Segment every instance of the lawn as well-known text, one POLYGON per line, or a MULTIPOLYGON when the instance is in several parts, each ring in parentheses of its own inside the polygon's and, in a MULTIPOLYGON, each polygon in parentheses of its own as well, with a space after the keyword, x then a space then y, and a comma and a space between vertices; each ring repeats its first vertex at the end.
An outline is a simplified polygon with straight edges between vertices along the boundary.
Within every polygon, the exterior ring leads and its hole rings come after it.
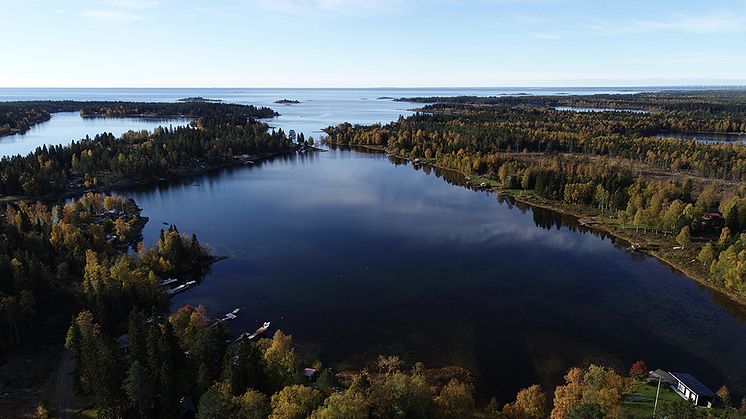
MULTIPOLYGON (((651 418, 653 411, 657 387, 657 382, 654 383, 642 384, 638 386, 634 393, 625 397, 623 404, 626 413, 632 418, 651 418)), ((681 398, 664 383, 662 383, 658 402, 658 406, 678 399, 681 398)))

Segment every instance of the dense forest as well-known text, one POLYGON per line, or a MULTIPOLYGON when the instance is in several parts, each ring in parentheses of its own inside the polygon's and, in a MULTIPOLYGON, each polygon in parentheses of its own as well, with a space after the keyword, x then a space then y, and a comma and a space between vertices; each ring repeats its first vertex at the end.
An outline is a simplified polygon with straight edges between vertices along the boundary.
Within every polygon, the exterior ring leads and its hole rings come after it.
MULTIPOLYGON (((180 417, 215 418, 329 419, 402 418, 441 418, 456 419, 474 417, 526 419, 557 418, 627 418, 631 407, 629 395, 644 386, 655 387, 645 383, 647 370, 643 361, 636 362, 627 374, 593 364, 569 370, 551 398, 538 384, 520 390, 514 400, 500 403, 494 397, 482 403, 475 401, 474 379, 465 370, 455 367, 431 370, 418 363, 409 368, 396 356, 381 356, 362 371, 340 373, 297 355, 290 336, 277 330, 271 338, 231 340, 222 322, 209 318, 203 307, 185 306, 158 322, 140 310, 131 312, 127 328, 129 343, 125 352, 112 337, 102 332, 92 312, 83 311, 74 318, 67 334, 67 346, 80 362, 77 376, 82 388, 94 399, 97 417, 176 418, 180 417)), ((746 416, 746 400, 742 401, 739 409, 732 407, 727 386, 719 390, 719 410, 703 412, 677 396, 660 404, 658 411, 660 417, 681 418, 719 417, 736 418, 746 416)))
POLYGON ((209 249, 201 245, 196 237, 183 235, 173 226, 163 232, 155 248, 148 248, 142 244, 140 233, 147 220, 140 215, 140 209, 133 200, 114 195, 88 194, 79 199, 50 207, 40 202, 34 203, 7 204, 0 220, 0 348, 12 347, 33 336, 38 325, 56 317, 59 313, 86 307, 93 312, 104 330, 115 330, 127 317, 133 308, 166 309, 167 298, 158 280, 170 277, 180 277, 212 260, 209 249))
POLYGON ((234 162, 238 158, 292 151, 295 146, 281 130, 269 133, 267 124, 258 123, 254 118, 276 115, 274 111, 264 108, 258 109, 252 106, 205 103, 173 103, 143 104, 123 102, 31 102, 27 104, 12 104, 29 111, 37 109, 58 111, 62 109, 79 109, 82 114, 91 115, 186 115, 196 118, 191 126, 172 128, 158 128, 152 131, 130 132, 118 138, 106 133, 65 145, 42 147, 26 156, 3 157, 0 161, 0 195, 20 195, 34 197, 109 188, 122 183, 147 181, 234 162))
MULTIPOLYGON (((344 124, 326 129, 331 145, 361 145, 377 148, 418 162, 437 165, 481 178, 488 185, 524 196, 533 196, 581 215, 597 216, 598 221, 629 237, 644 233, 656 235, 668 247, 670 242, 680 250, 674 256, 682 261, 684 269, 741 302, 746 302, 746 187, 746 146, 739 143, 710 144, 653 136, 660 130, 675 127, 716 127, 727 114, 730 122, 746 120, 740 104, 731 101, 729 92, 723 100, 711 99, 710 93, 695 97, 668 95, 656 106, 686 109, 663 115, 658 113, 560 111, 542 107, 546 99, 528 97, 431 99, 439 103, 423 109, 428 113, 420 113, 384 126, 355 126, 344 124)), ((599 106, 599 98, 592 96, 583 98, 585 104, 599 106)), ((622 95, 620 102, 630 99, 622 95)))
POLYGON ((82 117, 148 117, 161 118, 178 116, 195 118, 206 117, 217 117, 224 118, 228 116, 234 119, 244 121, 254 119, 274 117, 280 115, 270 108, 264 107, 258 108, 248 105, 224 104, 202 98, 186 98, 174 103, 168 102, 148 103, 142 102, 100 101, 30 101, 0 102, 0 136, 18 132, 24 132, 36 123, 48 120, 54 112, 79 112, 82 117))
POLYGON ((563 95, 545 96, 535 96, 527 95, 488 97, 463 96, 453 97, 422 97, 397 99, 401 101, 436 104, 442 106, 464 105, 469 106, 493 106, 554 109, 558 107, 581 108, 602 110, 631 111, 638 114, 639 119, 660 129, 692 131, 733 132, 746 132, 746 90, 713 90, 711 91, 671 91, 630 94, 563 95))

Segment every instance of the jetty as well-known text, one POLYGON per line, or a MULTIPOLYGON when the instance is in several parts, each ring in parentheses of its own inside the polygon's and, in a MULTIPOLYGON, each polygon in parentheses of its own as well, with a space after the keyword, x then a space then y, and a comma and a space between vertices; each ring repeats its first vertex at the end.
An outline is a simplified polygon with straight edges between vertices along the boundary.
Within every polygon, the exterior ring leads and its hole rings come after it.
POLYGON ((270 323, 269 321, 262 323, 264 324, 252 333, 245 332, 239 336, 236 340, 236 342, 240 341, 245 338, 246 339, 251 340, 261 334, 268 330, 270 323))
POLYGON ((177 286, 166 291, 169 295, 174 295, 187 290, 188 289, 196 285, 196 281, 191 280, 193 281, 189 281, 184 284, 177 286))

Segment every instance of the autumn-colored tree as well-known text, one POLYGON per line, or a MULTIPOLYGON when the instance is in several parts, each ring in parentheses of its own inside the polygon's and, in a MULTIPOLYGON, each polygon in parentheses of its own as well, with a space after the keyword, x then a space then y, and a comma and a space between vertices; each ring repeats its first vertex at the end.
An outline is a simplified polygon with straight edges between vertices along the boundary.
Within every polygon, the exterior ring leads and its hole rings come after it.
POLYGON ((730 392, 727 386, 725 385, 724 385, 720 387, 716 393, 718 399, 723 406, 730 406, 731 402, 731 397, 730 392))
POLYGON ((546 409, 547 397, 540 385, 533 385, 519 391, 514 402, 505 405, 503 409, 503 414, 507 417, 513 419, 541 419, 546 417, 546 409))
POLYGON ((475 406, 471 387, 454 378, 449 383, 444 386, 434 400, 438 417, 443 418, 462 418, 471 417, 474 411, 475 406))
POLYGON ((689 228, 688 226, 684 226, 676 237, 676 239, 677 243, 683 247, 685 247, 690 243, 691 239, 689 228))
POLYGON ((271 402, 272 412, 269 419, 303 419, 308 417, 317 408, 322 405, 324 398, 322 393, 318 390, 313 388, 300 385, 291 385, 283 389, 271 397, 271 402))
POLYGON ((299 379, 298 360, 295 354, 292 342, 292 336, 284 334, 278 329, 271 340, 264 340, 263 344, 267 346, 264 352, 264 360, 266 364, 267 375, 271 386, 276 389, 281 389, 286 386, 296 383, 299 379))
POLYGON ((323 406, 313 412, 310 419, 335 419, 339 418, 352 419, 366 419, 370 417, 370 404, 363 393, 352 389, 341 392, 334 393, 325 400, 323 406))
POLYGON ((641 360, 637 360, 639 361, 634 362, 630 368, 629 372, 629 376, 636 379, 641 379, 645 377, 648 371, 646 363, 641 360))
POLYGON ((576 368, 571 369, 565 376, 566 384, 555 388, 554 406, 551 413, 551 419, 563 419, 571 417, 571 413, 585 405, 598 407, 605 417, 611 418, 620 417, 622 413, 621 406, 622 395, 629 390, 629 383, 612 369, 594 365, 590 365, 587 369, 583 370, 576 368))

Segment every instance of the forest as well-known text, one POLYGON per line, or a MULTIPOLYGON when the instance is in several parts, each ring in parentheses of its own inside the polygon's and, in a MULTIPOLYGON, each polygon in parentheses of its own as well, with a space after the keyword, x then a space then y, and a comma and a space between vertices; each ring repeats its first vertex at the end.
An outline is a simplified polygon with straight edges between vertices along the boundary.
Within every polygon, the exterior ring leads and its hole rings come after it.
POLYGON ((160 310, 167 307, 167 298, 158 280, 171 277, 180 278, 214 259, 208 248, 200 244, 196 236, 182 235, 174 225, 163 232, 154 249, 141 244, 141 231, 147 221, 133 200, 115 195, 90 194, 68 203, 49 206, 40 202, 7 204, 0 220, 0 348, 10 348, 34 337, 36 330, 42 330, 61 313, 86 307, 95 314, 103 330, 116 330, 135 307, 160 310))
POLYGON ((678 253, 666 252, 685 272, 742 303, 746 302, 746 146, 739 143, 710 144, 655 136, 661 129, 714 129, 736 126, 746 119, 742 107, 731 96, 741 97, 743 93, 726 93, 723 98, 707 93, 699 95, 652 94, 599 98, 595 96, 553 99, 564 105, 581 103, 591 106, 609 106, 609 101, 637 106, 648 102, 652 113, 562 111, 544 107, 546 99, 540 97, 416 99, 437 102, 414 115, 386 125, 360 126, 344 124, 326 129, 330 145, 373 147, 417 162, 455 170, 483 180, 485 185, 524 197, 533 197, 554 207, 565 209, 584 217, 589 216, 625 238, 645 238, 669 249, 676 247, 678 253), (650 98, 658 96, 664 97, 658 103, 650 98))
POLYGON ((82 117, 152 117, 156 118, 177 117, 189 117, 193 118, 208 117, 224 117, 228 115, 234 118, 239 118, 245 121, 251 119, 270 118, 280 115, 272 109, 265 107, 258 108, 248 105, 224 104, 202 98, 186 98, 176 102, 160 102, 156 103, 113 101, 28 101, 0 102, 0 136, 18 132, 24 132, 34 124, 48 120, 54 112, 79 112, 82 117))
MULTIPOLYGON (((626 374, 595 364, 570 369, 551 396, 538 384, 519 390, 514 400, 499 401, 492 397, 480 402, 475 391, 475 381, 466 370, 454 367, 435 370, 418 363, 407 367, 397 356, 381 356, 358 372, 339 372, 297 354, 291 337, 278 329, 271 338, 232 340, 222 323, 208 317, 204 307, 184 306, 169 316, 155 321, 144 312, 135 310, 130 314, 127 327, 129 343, 125 351, 99 328, 91 311, 82 311, 72 320, 65 344, 80 362, 76 377, 81 387, 94 399, 97 417, 176 418, 180 417, 215 418, 329 419, 402 418, 465 418, 472 417, 529 419, 556 418, 625 418, 631 413, 630 395, 645 385, 647 367, 643 361, 637 361, 626 374)), ((693 418, 715 417, 736 418, 746 416, 746 399, 734 406, 724 385, 718 392, 718 409, 704 412, 677 396, 660 404, 657 411, 660 417, 693 418)), ((41 405, 38 412, 47 413, 46 407, 41 405)))
POLYGON ((82 114, 118 116, 143 115, 183 115, 195 118, 191 126, 172 128, 159 127, 152 131, 129 132, 118 138, 109 133, 98 134, 93 138, 85 138, 68 145, 44 146, 25 156, 7 156, 0 159, 0 195, 36 197, 105 189, 132 182, 145 182, 233 163, 238 156, 258 156, 292 151, 295 146, 282 130, 269 132, 267 125, 253 119, 276 115, 272 110, 250 106, 194 102, 161 104, 117 102, 31 102, 10 104, 30 112, 47 112, 78 108, 82 114))

